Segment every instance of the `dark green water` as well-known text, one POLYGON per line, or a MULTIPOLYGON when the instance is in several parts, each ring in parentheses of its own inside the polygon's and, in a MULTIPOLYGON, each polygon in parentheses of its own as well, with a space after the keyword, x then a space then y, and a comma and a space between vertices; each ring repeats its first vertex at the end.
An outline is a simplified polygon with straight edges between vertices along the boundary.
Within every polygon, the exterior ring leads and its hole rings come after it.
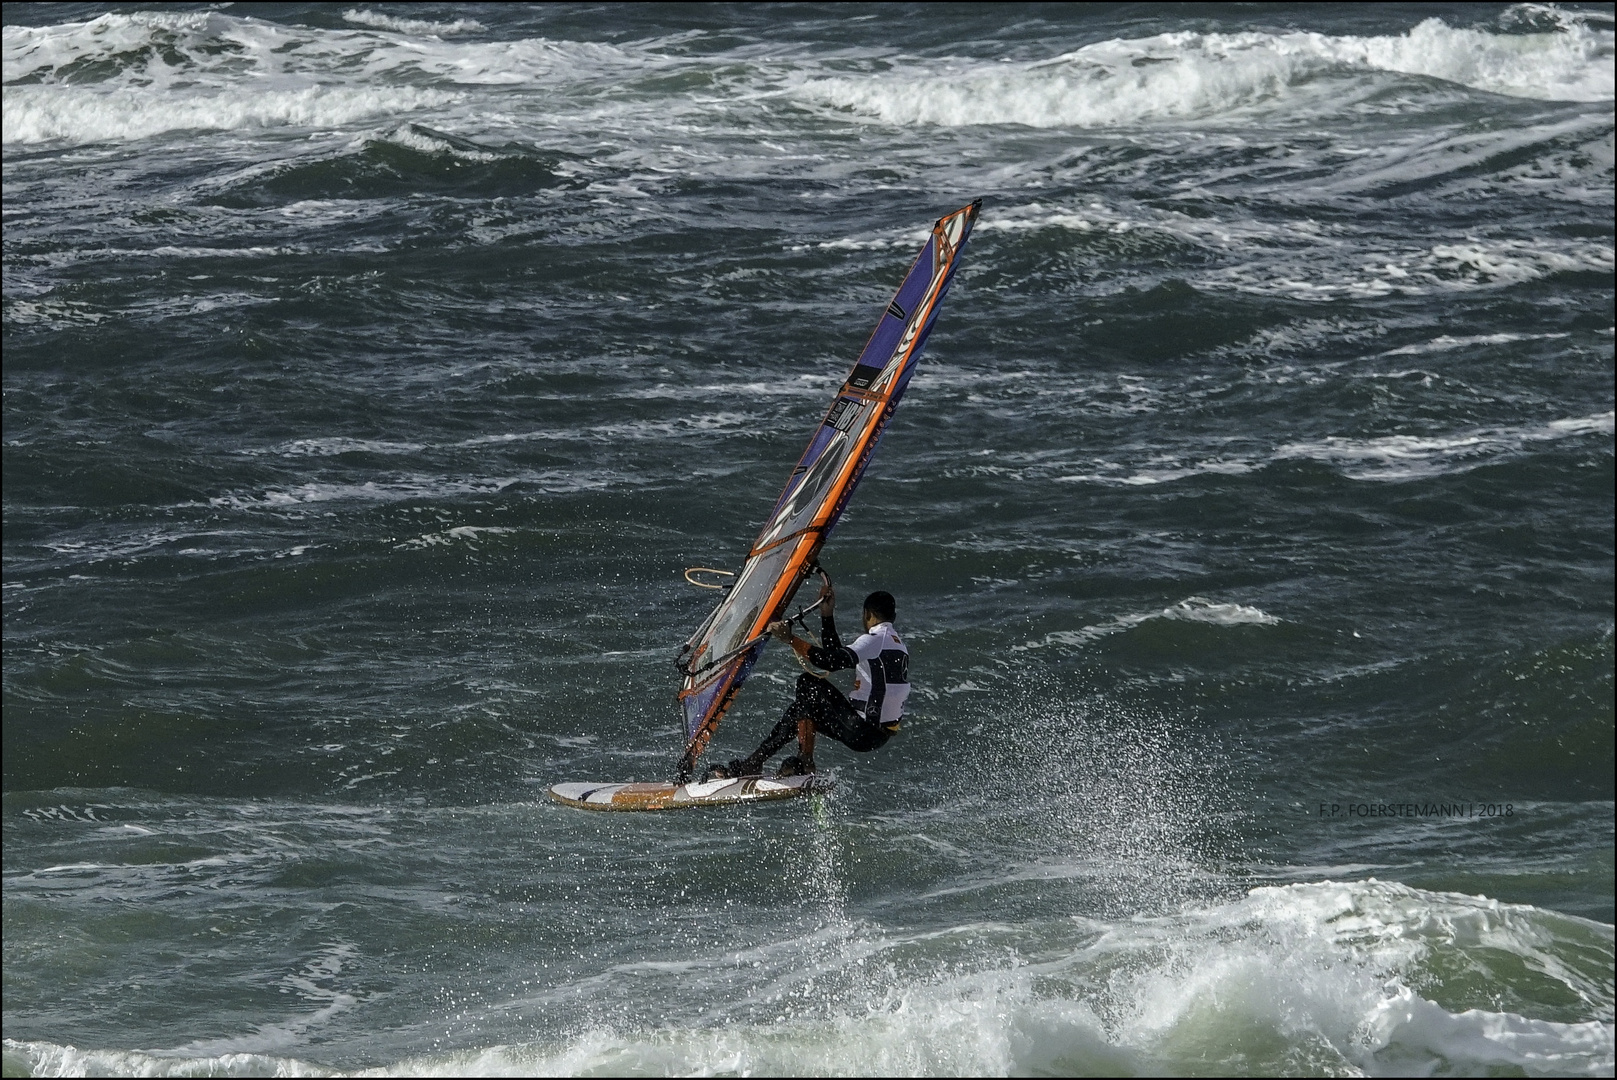
MULTIPOLYGON (((1613 1074, 1613 32, 1610 6, 607 7, 240 5, 219 9, 7 4, 4 15, 4 1067, 7 1075, 108 1073, 1613 1074), (896 593, 916 684, 903 734, 878 755, 820 754, 840 785, 829 799, 707 814, 592 816, 548 803, 551 782, 666 778, 681 747, 672 657, 711 601, 680 578, 686 565, 735 566, 933 219, 980 195, 985 208, 916 379, 825 555, 843 606, 876 587, 896 593)), ((784 708, 797 666, 769 652, 716 740, 718 757, 751 747, 784 708)))

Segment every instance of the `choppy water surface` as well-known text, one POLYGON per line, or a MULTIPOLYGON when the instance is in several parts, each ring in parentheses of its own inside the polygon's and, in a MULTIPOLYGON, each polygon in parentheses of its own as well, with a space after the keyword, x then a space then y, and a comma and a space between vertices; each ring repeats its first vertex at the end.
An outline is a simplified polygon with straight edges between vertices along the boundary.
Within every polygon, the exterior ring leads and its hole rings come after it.
MULTIPOLYGON (((1610 6, 618 7, 228 5, 213 9, 8 4, 4 12, 4 1066, 6 1072, 800 1073, 1613 1073, 1613 20, 1610 6), (981 195, 986 208, 920 372, 826 558, 848 609, 869 588, 893 590, 914 652, 913 715, 889 750, 862 758, 828 747, 833 798, 729 813, 590 816, 545 801, 550 782, 666 777, 680 744, 671 658, 710 600, 680 580, 687 564, 734 565, 933 218, 981 195)), ((795 665, 769 654, 717 741, 725 756, 754 742, 784 704, 795 665)))

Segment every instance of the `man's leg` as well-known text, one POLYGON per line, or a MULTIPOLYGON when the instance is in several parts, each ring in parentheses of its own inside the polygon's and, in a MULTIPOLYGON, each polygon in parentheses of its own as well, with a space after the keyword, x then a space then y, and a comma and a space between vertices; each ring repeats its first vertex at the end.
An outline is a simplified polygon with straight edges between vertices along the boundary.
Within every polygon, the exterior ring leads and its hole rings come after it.
POLYGON ((733 775, 754 775, 761 772, 765 763, 796 736, 799 744, 799 758, 811 768, 816 717, 834 704, 830 694, 846 709, 846 700, 836 688, 823 679, 804 673, 797 680, 796 695, 780 720, 753 753, 746 758, 733 760, 725 771, 733 775))
POLYGON ((805 673, 799 677, 794 708, 800 712, 797 731, 798 751, 795 761, 783 763, 782 769, 797 774, 815 771, 814 756, 815 734, 822 731, 833 734, 842 726, 837 722, 843 714, 851 711, 847 700, 839 690, 827 680, 805 673))
POLYGON ((795 700, 780 720, 753 753, 747 757, 730 762, 731 775, 753 775, 761 773, 764 764, 798 734, 800 723, 799 719, 800 711, 795 700))
POLYGON ((813 755, 816 729, 814 719, 808 716, 804 716, 798 722, 798 758, 803 771, 813 771, 813 755))

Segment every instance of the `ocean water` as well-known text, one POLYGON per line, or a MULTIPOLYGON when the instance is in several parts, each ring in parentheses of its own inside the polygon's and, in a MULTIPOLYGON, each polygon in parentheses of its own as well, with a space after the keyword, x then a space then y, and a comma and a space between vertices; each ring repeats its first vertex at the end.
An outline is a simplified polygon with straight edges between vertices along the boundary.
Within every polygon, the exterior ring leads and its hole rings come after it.
MULTIPOLYGON (((1613 13, 1610 5, 544 6, 8 4, 4 7, 4 1074, 1061 1074, 1613 1075, 1614 1066, 1613 13), (667 778, 681 746, 673 657, 712 599, 681 580, 687 565, 734 566, 934 218, 981 196, 984 211, 918 374, 826 555, 847 627, 865 590, 896 593, 916 686, 904 732, 877 755, 824 747, 833 796, 728 812, 592 815, 549 803, 552 782, 667 778)), ((771 650, 716 738, 715 757, 750 748, 784 708, 797 667, 771 650)))

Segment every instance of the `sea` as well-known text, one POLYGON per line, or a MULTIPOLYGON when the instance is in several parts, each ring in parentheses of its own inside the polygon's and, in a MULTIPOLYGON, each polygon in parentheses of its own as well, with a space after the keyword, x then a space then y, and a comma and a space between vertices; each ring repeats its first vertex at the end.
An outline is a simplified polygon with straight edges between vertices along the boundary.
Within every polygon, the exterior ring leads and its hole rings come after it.
MULTIPOLYGON (((3 11, 3 1068, 5 1076, 662 1075, 1614 1075, 1614 24, 1612 4, 352 4, 5 4, 3 11), (683 745, 675 655, 719 595, 686 584, 685 567, 735 568, 935 219, 981 197, 983 210, 913 382, 823 556, 846 634, 867 591, 894 593, 914 686, 901 732, 879 753, 817 748, 833 793, 775 804, 643 814, 584 813, 546 797, 556 782, 668 780, 683 745)), ((774 645, 737 699, 706 760, 749 751, 786 708, 799 667, 774 645)))

